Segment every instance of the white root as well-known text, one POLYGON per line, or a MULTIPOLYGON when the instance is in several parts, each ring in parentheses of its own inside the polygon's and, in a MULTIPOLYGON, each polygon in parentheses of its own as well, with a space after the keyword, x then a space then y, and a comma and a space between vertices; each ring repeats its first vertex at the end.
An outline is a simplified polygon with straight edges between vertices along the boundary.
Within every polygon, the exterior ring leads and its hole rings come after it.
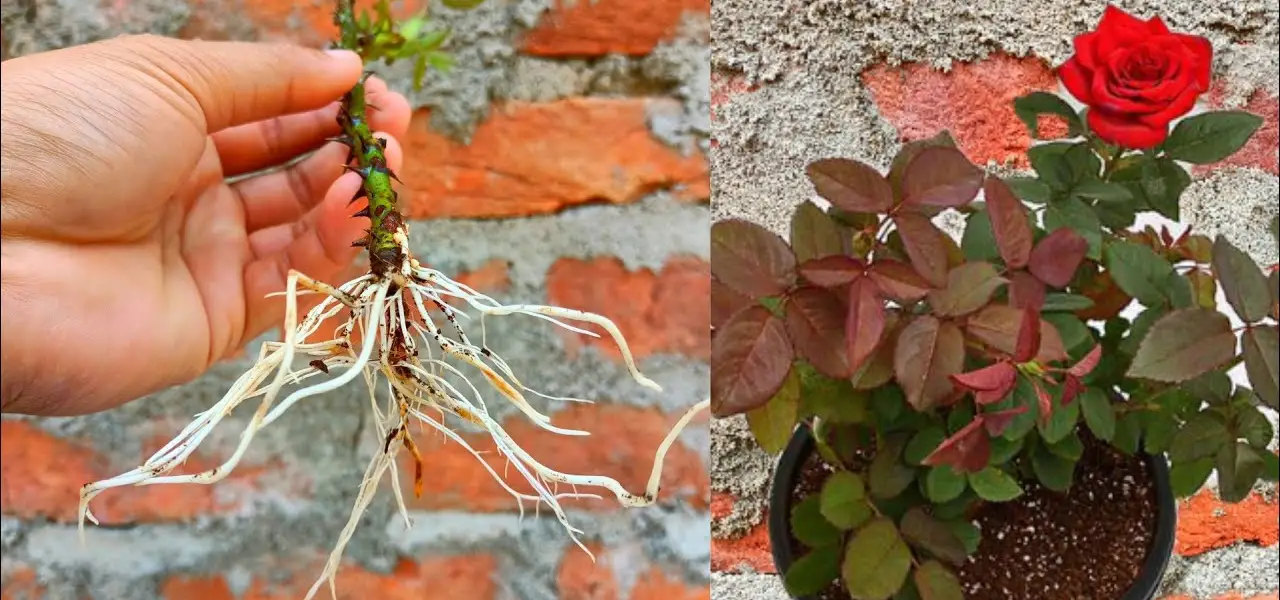
MULTIPOLYGON (((661 387, 640 373, 622 334, 608 318, 580 311, 543 305, 505 305, 431 269, 417 268, 414 260, 399 273, 380 278, 367 274, 336 288, 292 271, 287 281, 284 341, 263 343, 257 362, 210 408, 202 412, 174 438, 136 469, 82 487, 79 511, 82 544, 85 520, 98 523, 88 505, 100 493, 117 487, 179 483, 212 484, 228 476, 240 462, 258 432, 278 419, 299 401, 343 387, 362 376, 369 391, 369 408, 381 443, 370 460, 349 518, 322 572, 305 598, 311 600, 326 582, 336 599, 336 576, 345 549, 387 471, 393 469, 402 446, 422 465, 410 432, 411 419, 464 448, 515 501, 523 518, 525 501, 534 502, 535 512, 545 503, 578 547, 589 553, 559 502, 572 498, 601 498, 597 494, 577 492, 578 487, 607 489, 622 506, 641 507, 656 502, 665 455, 685 427, 710 404, 708 399, 694 405, 680 418, 657 449, 651 475, 642 494, 631 493, 612 477, 564 473, 545 466, 522 448, 491 415, 478 388, 464 372, 445 359, 453 358, 480 375, 491 388, 540 428, 562 435, 585 436, 588 432, 557 427, 526 400, 525 393, 564 402, 590 402, 584 399, 548 396, 526 386, 518 380, 509 364, 485 345, 484 318, 521 314, 545 320, 572 332, 599 337, 564 321, 586 322, 604 329, 618 346, 632 379, 647 388, 661 392, 661 387), (261 398, 231 457, 213 469, 190 475, 169 474, 187 461, 217 426, 245 401, 261 398), (447 416, 475 425, 487 433, 501 458, 520 475, 533 493, 520 492, 445 421, 447 416), (470 317, 446 302, 446 298, 457 298, 480 313, 481 344, 474 345, 457 322, 470 317), (337 338, 316 342, 308 341, 322 323, 348 309, 351 316, 337 328, 337 338), (297 298, 316 293, 324 298, 298 322, 297 298), (435 324, 427 305, 432 304, 449 321, 448 332, 435 324), (285 385, 304 385, 276 402, 285 385), (315 359, 304 367, 294 368, 297 355, 315 359), (388 396, 380 403, 378 387, 384 378, 388 396), (558 484, 573 485, 574 493, 557 493, 558 484), (352 340, 353 332, 360 334, 359 349, 352 340), (455 386, 449 376, 462 380, 466 386, 455 386), (438 358, 432 353, 433 344, 443 353, 438 358)), ((391 485, 398 511, 408 526, 412 524, 398 477, 392 476, 391 485)), ((415 473, 415 491, 420 491, 421 472, 415 473)))

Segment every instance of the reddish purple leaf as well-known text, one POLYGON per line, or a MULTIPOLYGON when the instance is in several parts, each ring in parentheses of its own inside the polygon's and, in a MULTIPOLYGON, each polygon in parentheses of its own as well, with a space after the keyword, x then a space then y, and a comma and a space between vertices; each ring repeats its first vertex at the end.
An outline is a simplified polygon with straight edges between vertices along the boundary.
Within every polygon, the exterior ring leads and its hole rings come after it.
POLYGON ((844 328, 846 311, 842 302, 830 292, 819 288, 805 287, 792 294, 786 304, 786 326, 798 354, 824 375, 838 379, 848 378, 852 373, 848 364, 844 328))
POLYGON ((953 208, 968 204, 975 198, 982 185, 984 173, 970 162, 963 153, 954 148, 939 146, 922 150, 910 163, 906 170, 902 186, 905 204, 953 208))
POLYGON ((998 436, 1002 435, 1014 418, 1024 413, 1029 409, 1027 405, 1023 404, 1015 408, 981 414, 980 417, 983 421, 988 434, 992 436, 998 436))
MULTIPOLYGON (((972 337, 996 350, 1012 356, 1016 353, 1019 332, 1024 312, 1007 305, 993 304, 968 317, 965 323, 965 330, 972 337)), ((1065 360, 1069 358, 1065 350, 1057 328, 1041 319, 1042 342, 1036 360, 1043 364, 1065 360)))
POLYGON ((961 473, 974 473, 986 468, 990 458, 990 440, 984 429, 984 417, 980 415, 954 435, 947 439, 922 461, 922 465, 931 466, 946 465, 961 473))
POLYGON ((882 213, 889 210, 893 203, 893 191, 886 178, 873 168, 861 162, 840 158, 818 160, 808 165, 806 171, 818 195, 829 201, 835 206, 844 210, 857 213, 882 213))
POLYGON ((1100 361, 1102 353, 1102 345, 1096 345, 1089 353, 1073 366, 1069 369, 1069 373, 1077 377, 1082 378, 1088 375, 1096 368, 1100 361))
POLYGON ((886 315, 883 300, 877 295, 875 284, 866 278, 860 278, 851 285, 849 291, 849 305, 845 325, 845 331, 847 338, 847 353, 849 365, 852 372, 857 372, 870 359, 881 342, 886 328, 886 315))
POLYGON ((934 287, 939 288, 946 287, 948 270, 948 250, 944 235, 926 216, 916 213, 904 212, 894 216, 894 222, 913 267, 922 277, 934 287))
POLYGON ((1088 242, 1072 229, 1064 227, 1054 231, 1040 241, 1031 254, 1028 265, 1029 270, 1041 281, 1056 288, 1065 288, 1070 282, 1088 251, 1088 242))
POLYGON ((980 405, 992 404, 1003 400, 1016 386, 1017 369, 1007 361, 1001 361, 987 367, 967 373, 952 375, 951 380, 958 386, 964 388, 975 393, 975 402, 980 405))
POLYGON ((755 304, 752 300, 713 278, 711 282, 711 307, 712 327, 719 329, 724 323, 738 311, 755 304))
POLYGON ((1031 308, 1023 308, 1022 320, 1019 327, 1017 342, 1013 358, 1016 363, 1027 363, 1035 358, 1041 346, 1042 333, 1041 320, 1037 311, 1031 308))
POLYGON ((807 261, 799 266, 800 275, 813 284, 823 287, 838 287, 847 285, 864 272, 865 264, 859 260, 846 256, 840 255, 836 256, 828 256, 807 261))
POLYGON ((1068 373, 1065 377, 1063 385, 1062 400, 1062 405, 1067 406, 1077 397, 1084 392, 1085 388, 1080 378, 1068 373))
POLYGON ((1024 270, 1012 271, 1009 276, 1010 282, 1008 287, 1009 291, 1009 302, 1011 306, 1020 309, 1030 308, 1039 311, 1043 308, 1047 293, 1045 284, 1030 273, 1024 270))
POLYGON ((926 296, 931 288, 930 284, 923 278, 910 266, 901 262, 887 259, 877 259, 866 272, 878 286, 883 295, 903 305, 913 304, 926 296))
POLYGON ((779 295, 788 290, 795 281, 795 258, 787 244, 777 235, 754 223, 735 219, 715 223, 711 229, 711 261, 712 275, 726 285, 752 299, 779 295))
POLYGON ((1042 422, 1047 422, 1052 415, 1053 411, 1052 399, 1043 387, 1040 382, 1036 380, 1031 380, 1036 393, 1040 411, 1039 415, 1042 422))
POLYGON ((899 338, 895 353, 895 373, 909 403, 918 410, 923 411, 941 403, 952 395, 954 388, 949 377, 961 372, 964 366, 965 352, 963 335, 955 325, 949 322, 943 322, 932 316, 918 316, 905 327, 899 338))
POLYGON ((989 177, 984 185, 985 199, 996 243, 1007 267, 1012 270, 1021 269, 1027 265, 1032 251, 1033 235, 1024 206, 1003 181, 995 177, 989 177))
POLYGON ((764 306, 755 306, 736 313, 717 333, 712 340, 712 411, 716 416, 724 417, 747 412, 765 404, 781 387, 792 365, 794 352, 782 320, 774 316, 764 306))
POLYGON ((995 267, 985 262, 966 262, 948 272, 946 288, 929 292, 929 304, 935 315, 942 317, 956 317, 971 313, 988 304, 997 290, 1009 281, 1000 276, 995 267))

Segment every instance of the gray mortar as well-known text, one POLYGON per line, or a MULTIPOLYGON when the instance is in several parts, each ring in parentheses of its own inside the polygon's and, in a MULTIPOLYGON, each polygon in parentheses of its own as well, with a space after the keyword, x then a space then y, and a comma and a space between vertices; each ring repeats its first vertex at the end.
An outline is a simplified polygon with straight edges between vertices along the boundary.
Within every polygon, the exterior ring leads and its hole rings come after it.
POLYGON ((767 574, 746 573, 729 575, 713 573, 711 583, 711 595, 712 599, 735 600, 791 600, 779 578, 775 575, 767 574))
POLYGON ((1182 201, 1183 219, 1197 232, 1211 236, 1222 233, 1261 264, 1269 266, 1279 261, 1277 242, 1269 229, 1271 221, 1280 211, 1280 177, 1252 169, 1226 169, 1214 173, 1193 183, 1184 194, 1182 201))
POLYGON ((739 537, 761 522, 768 503, 768 491, 774 467, 775 458, 762 451, 749 430, 745 417, 740 415, 725 419, 717 419, 712 422, 712 443, 711 486, 714 491, 732 495, 735 500, 730 514, 712 520, 711 524, 713 536, 721 539, 739 537))
POLYGON ((3 58, 17 57, 37 52, 106 39, 122 34, 150 32, 165 35, 175 35, 187 22, 191 12, 185 3, 168 0, 138 0, 129 2, 109 17, 107 12, 101 9, 102 2, 98 0, 1 0, 0 5, 0 23, 3 29, 3 58))
POLYGON ((1259 594, 1273 593, 1280 585, 1280 577, 1277 573, 1277 566, 1280 562, 1280 547, 1273 545, 1265 548, 1254 545, 1238 544, 1229 547, 1208 552, 1194 557, 1186 558, 1174 555, 1158 597, 1165 597, 1182 594, 1195 598, 1215 598, 1234 591, 1247 598, 1259 594))

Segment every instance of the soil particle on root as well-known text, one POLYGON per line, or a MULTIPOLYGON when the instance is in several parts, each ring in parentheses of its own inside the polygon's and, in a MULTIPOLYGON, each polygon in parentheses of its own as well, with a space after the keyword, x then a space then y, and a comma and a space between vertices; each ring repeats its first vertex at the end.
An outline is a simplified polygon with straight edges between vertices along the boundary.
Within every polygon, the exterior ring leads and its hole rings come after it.
MULTIPOLYGON (((1050 491, 1033 481, 1023 481, 1024 495, 1013 502, 980 505, 973 518, 983 535, 978 552, 957 572, 965 591, 965 600, 1111 600, 1119 598, 1133 585, 1145 561, 1154 536, 1157 504, 1153 479, 1143 459, 1125 455, 1081 432, 1086 451, 1077 467, 1074 485, 1066 495, 1050 491)), ((793 499, 795 503, 818 491, 833 471, 814 453, 803 466, 793 499)), ((851 597, 836 583, 815 597, 819 600, 847 600, 851 597)), ((799 557, 807 551, 793 538, 792 545, 799 557)))

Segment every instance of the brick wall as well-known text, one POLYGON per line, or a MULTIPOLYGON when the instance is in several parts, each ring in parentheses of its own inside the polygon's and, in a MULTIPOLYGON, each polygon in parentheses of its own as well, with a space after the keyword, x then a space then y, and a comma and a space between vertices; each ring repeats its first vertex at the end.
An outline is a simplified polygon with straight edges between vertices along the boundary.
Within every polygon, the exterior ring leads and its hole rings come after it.
MULTIPOLYGON (((713 1, 712 131, 713 219, 746 218, 787 236, 792 207, 810 198, 812 187, 804 178, 804 165, 817 158, 848 156, 885 169, 901 144, 949 129, 970 159, 1004 173, 1026 168, 1018 159, 1032 142, 1011 109, 1014 97, 1035 90, 1059 90, 1050 68, 1072 55, 1071 38, 1096 24, 1106 2, 1087 0, 876 2, 863 0, 763 3, 748 0, 713 1)), ((1266 117, 1266 124, 1246 148, 1223 164, 1200 169, 1184 198, 1184 217, 1201 233, 1227 232, 1263 264, 1275 264, 1278 250, 1265 226, 1280 208, 1280 166, 1277 162, 1280 16, 1275 0, 1233 2, 1133 1, 1115 3, 1144 17, 1159 11, 1172 28, 1207 36, 1214 42, 1216 87, 1205 99, 1206 106, 1242 108, 1266 117)), ((1280 511, 1274 485, 1263 485, 1244 504, 1222 505, 1211 486, 1181 505, 1176 555, 1167 575, 1163 593, 1171 600, 1275 600, 1280 552, 1277 546, 1280 511)), ((756 449, 742 418, 713 423, 712 508, 712 597, 725 600, 781 600, 787 597, 775 573, 766 529, 767 499, 774 459, 756 449)))
MULTIPOLYGON (((489 0, 486 6, 465 15, 430 7, 455 29, 457 68, 410 94, 404 68, 380 72, 418 106, 405 147, 404 189, 417 257, 488 293, 508 300, 556 304, 603 313, 617 322, 641 361, 640 367, 667 390, 657 395, 632 383, 613 348, 566 336, 537 321, 489 321, 488 337, 526 383, 549 393, 598 399, 595 405, 534 404, 553 415, 559 425, 594 432, 587 439, 550 436, 507 411, 500 416, 516 440, 551 467, 611 475, 633 489, 643 486, 656 446, 685 408, 707 395, 709 41, 707 0, 552 2, 536 0, 489 0)), ((367 403, 362 386, 306 401, 260 435, 234 475, 215 486, 156 486, 108 491, 94 505, 105 526, 88 528, 87 545, 80 546, 74 525, 80 485, 134 467, 222 393, 249 362, 238 360, 219 365, 199 380, 102 414, 72 419, 5 418, 0 424, 0 510, 3 527, 3 599, 295 599, 311 585, 349 512, 363 468, 380 442, 362 425, 367 403)), ((706 598, 709 578, 709 431, 705 419, 688 430, 669 455, 660 506, 625 511, 605 502, 569 502, 570 516, 600 559, 594 563, 573 547, 554 519, 519 515, 516 505, 459 446, 419 434, 428 475, 425 494, 411 506, 414 525, 406 529, 385 489, 350 545, 338 582, 341 598, 420 598, 634 600, 706 598)), ((205 39, 286 39, 317 46, 332 35, 328 2, 305 0, 121 0, 89 2, 3 0, 4 57, 142 31, 205 39)), ((248 417, 230 418, 185 468, 194 471, 224 460, 248 417)), ((393 2, 402 14, 429 3, 393 2)), ((492 446, 465 432, 481 451, 492 446)))

